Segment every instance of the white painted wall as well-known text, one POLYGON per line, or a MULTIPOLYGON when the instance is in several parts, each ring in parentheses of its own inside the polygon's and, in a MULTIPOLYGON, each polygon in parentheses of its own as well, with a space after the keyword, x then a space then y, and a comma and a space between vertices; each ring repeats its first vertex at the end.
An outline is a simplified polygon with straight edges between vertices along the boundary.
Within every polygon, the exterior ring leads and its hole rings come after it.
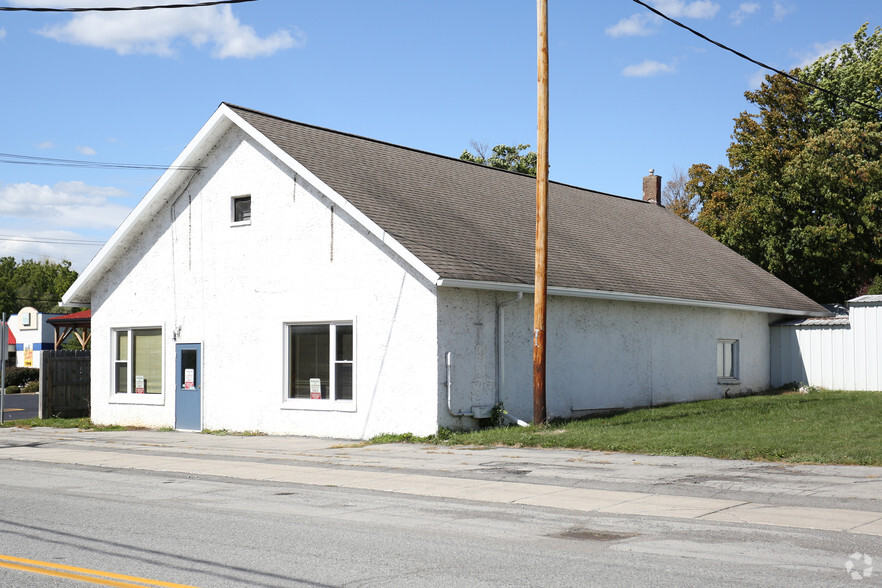
MULTIPOLYGON (((567 297, 550 297, 548 303, 546 395, 548 415, 559 417, 577 416, 589 411, 673 403, 767 389, 770 385, 769 360, 769 315, 763 313, 567 297), (716 339, 739 339, 740 359, 740 384, 719 385, 716 376, 716 339)), ((496 346, 496 303, 514 298, 508 293, 439 287, 438 339, 440 356, 449 351, 453 354, 452 404, 455 411, 495 401, 496 376, 492 360, 496 346)), ((504 307, 505 332, 501 340, 504 368, 500 381, 502 402, 512 415, 526 421, 532 420, 532 295, 504 307)), ((443 426, 473 426, 472 418, 448 416, 445 403, 438 403, 443 426)), ((443 374, 438 389, 444 392, 443 374)))
POLYGON ((16 340, 15 349, 16 367, 40 368, 42 356, 41 351, 54 349, 54 340, 55 334, 54 327, 47 321, 62 314, 41 313, 30 307, 26 307, 18 313, 9 316, 8 325, 16 340), (32 325, 26 327, 22 325, 22 314, 29 314, 32 325), (30 365, 26 361, 26 350, 30 350, 30 365))
POLYGON ((437 333, 435 289, 382 244, 330 205, 329 201, 238 130, 228 133, 202 164, 206 166, 183 193, 145 225, 135 243, 121 255, 93 293, 92 419, 99 423, 117 423, 157 427, 174 425, 174 376, 175 342, 203 344, 203 428, 363 439, 382 432, 433 433, 436 429, 437 333), (344 408, 287 402, 284 347, 286 322, 352 320, 355 326, 355 404, 344 408), (162 326, 165 347, 163 398, 120 397, 111 393, 111 329, 129 326, 162 326), (252 220, 249 226, 230 226, 230 197, 249 194, 252 199, 252 220))
POLYGON ((815 326, 808 325, 792 326, 786 325, 771 327, 771 352, 772 382, 774 386, 796 382, 829 389, 882 391, 882 303, 867 304, 851 302, 849 308, 849 325, 815 326))

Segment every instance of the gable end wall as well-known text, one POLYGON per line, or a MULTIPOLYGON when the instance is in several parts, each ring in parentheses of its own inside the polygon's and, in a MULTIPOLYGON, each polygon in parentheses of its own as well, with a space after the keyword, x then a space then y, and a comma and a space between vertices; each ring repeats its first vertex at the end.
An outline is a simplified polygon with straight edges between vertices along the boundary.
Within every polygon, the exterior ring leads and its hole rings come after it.
POLYGON ((129 244, 93 292, 92 416, 96 422, 162 427, 175 425, 174 365, 176 343, 202 343, 202 428, 362 439, 383 432, 433 433, 436 428, 435 392, 436 308, 434 287, 343 213, 332 209, 331 202, 238 130, 227 133, 202 164, 206 169, 195 177, 186 191, 174 195, 129 244), (287 322, 354 321, 356 402, 344 410, 314 410, 287 404, 284 346, 287 322), (163 329, 164 394, 159 398, 112 395, 112 328, 160 325, 163 329), (252 220, 249 226, 230 226, 230 198, 248 194, 252 196, 252 220))

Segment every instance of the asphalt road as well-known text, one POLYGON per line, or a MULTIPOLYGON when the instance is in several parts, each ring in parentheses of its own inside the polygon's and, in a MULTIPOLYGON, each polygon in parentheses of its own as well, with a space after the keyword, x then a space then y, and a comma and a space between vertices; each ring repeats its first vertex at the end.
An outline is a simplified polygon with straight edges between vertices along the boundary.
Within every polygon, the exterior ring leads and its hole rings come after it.
POLYGON ((27 394, 17 394, 3 395, 3 413, 5 421, 24 419, 36 418, 38 413, 39 394, 34 393, 27 394))
POLYGON ((83 586, 83 581, 35 573, 33 569, 98 578, 97 572, 137 577, 141 586, 148 580, 198 586, 666 586, 882 586, 882 571, 863 577, 868 565, 849 556, 856 553, 882 557, 882 537, 834 532, 707 521, 592 513, 510 504, 492 504, 340 488, 65 465, 7 461, 0 464, 0 493, 3 497, 3 512, 0 516, 0 586, 83 586), (38 568, 10 558, 22 558, 44 563, 38 568), (849 571, 862 573, 860 580, 852 580, 849 571))

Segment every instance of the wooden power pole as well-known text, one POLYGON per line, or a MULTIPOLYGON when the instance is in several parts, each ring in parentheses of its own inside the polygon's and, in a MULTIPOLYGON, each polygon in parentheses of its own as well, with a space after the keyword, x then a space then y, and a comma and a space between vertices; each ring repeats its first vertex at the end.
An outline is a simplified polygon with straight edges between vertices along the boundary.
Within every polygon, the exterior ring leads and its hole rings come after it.
POLYGON ((534 304, 533 390, 533 424, 545 423, 547 417, 546 404, 546 319, 547 273, 548 197, 548 132, 549 98, 547 16, 547 0, 537 0, 538 58, 537 161, 535 269, 534 304))

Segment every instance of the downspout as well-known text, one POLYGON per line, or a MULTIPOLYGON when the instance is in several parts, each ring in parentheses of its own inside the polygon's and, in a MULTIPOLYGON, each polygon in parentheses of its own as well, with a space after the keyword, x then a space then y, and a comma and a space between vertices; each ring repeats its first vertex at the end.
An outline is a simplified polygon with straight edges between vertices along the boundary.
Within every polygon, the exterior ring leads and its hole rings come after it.
MULTIPOLYGON (((501 383, 504 373, 504 337, 505 333, 504 324, 504 307, 520 300, 523 298, 523 292, 518 292, 515 298, 496 303, 496 322, 497 326, 496 341, 496 380, 495 403, 498 407, 501 401, 501 383)), ((506 411, 501 411, 502 418, 512 423, 521 426, 529 426, 529 424, 512 416, 506 411)))
POLYGON ((458 417, 469 416, 469 417, 473 416, 473 412, 457 412, 452 409, 451 404, 451 399, 452 381, 451 377, 452 371, 452 352, 446 352, 445 355, 446 377, 447 403, 448 412, 453 416, 458 417))

